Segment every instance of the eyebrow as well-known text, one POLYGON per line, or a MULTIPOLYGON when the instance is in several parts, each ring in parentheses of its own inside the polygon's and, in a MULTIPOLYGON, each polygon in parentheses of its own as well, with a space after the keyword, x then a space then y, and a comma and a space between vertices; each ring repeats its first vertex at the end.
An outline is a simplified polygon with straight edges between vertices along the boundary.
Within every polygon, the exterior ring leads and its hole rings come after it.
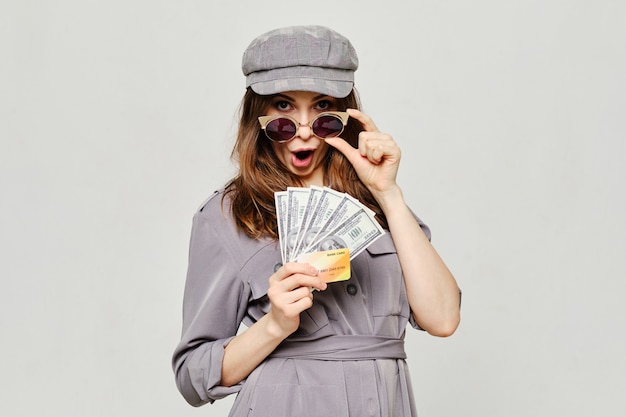
MULTIPOLYGON (((295 101, 295 99, 287 95, 280 93, 278 93, 274 96, 279 97, 281 97, 289 101, 295 101)), ((320 94, 318 95, 313 97, 312 100, 315 101, 319 100, 323 98, 330 97, 330 96, 324 94, 320 94)))

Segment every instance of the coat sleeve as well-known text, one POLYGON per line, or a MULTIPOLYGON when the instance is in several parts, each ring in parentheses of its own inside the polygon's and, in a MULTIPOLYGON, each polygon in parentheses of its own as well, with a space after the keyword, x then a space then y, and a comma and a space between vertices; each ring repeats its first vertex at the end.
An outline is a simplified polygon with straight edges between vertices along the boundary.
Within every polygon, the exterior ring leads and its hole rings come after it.
MULTIPOLYGON (((240 390, 241 384, 230 387, 220 386, 224 348, 236 334, 245 313, 245 306, 250 288, 239 278, 235 260, 228 245, 233 243, 230 236, 223 236, 226 232, 203 212, 198 212, 194 217, 190 243, 188 272, 185 286, 183 308, 183 326, 181 340, 174 353, 172 361, 177 387, 187 402, 194 406, 210 403, 240 390)), ((225 218, 220 218, 220 222, 226 222, 225 218)))

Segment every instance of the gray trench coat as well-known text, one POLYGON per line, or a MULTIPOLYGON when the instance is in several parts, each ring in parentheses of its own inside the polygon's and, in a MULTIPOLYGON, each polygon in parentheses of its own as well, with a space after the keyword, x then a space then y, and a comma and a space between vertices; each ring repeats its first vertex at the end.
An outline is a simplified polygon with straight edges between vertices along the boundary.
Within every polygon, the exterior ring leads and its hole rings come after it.
MULTIPOLYGON (((194 406, 211 403, 232 393, 238 393, 230 416, 262 416, 281 417, 416 416, 415 408, 404 348, 404 334, 408 323, 419 329, 411 316, 401 270, 394 245, 389 232, 374 242, 351 262, 351 278, 347 281, 331 283, 325 291, 315 293, 313 306, 301 314, 301 326, 242 382, 232 387, 220 386, 221 366, 225 346, 236 334, 241 323, 249 326, 266 314, 270 305, 267 297, 268 279, 281 259, 279 246, 275 240, 253 240, 235 228, 227 198, 222 202, 223 189, 214 193, 194 216, 190 245, 189 262, 183 307, 183 327, 181 340, 173 355, 173 365, 177 386, 186 400, 194 406)), ((430 238, 430 230, 420 222, 422 228, 430 238)))

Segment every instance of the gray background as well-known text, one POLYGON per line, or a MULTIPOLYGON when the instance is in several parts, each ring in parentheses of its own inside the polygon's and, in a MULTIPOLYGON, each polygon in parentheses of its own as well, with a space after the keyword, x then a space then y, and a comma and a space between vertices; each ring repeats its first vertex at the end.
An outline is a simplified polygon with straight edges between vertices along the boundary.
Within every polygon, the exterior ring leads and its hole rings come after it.
POLYGON ((225 416, 233 398, 195 410, 176 391, 169 362, 180 333, 182 296, 191 219, 200 202, 234 173, 229 157, 235 126, 234 115, 244 90, 239 58, 250 40, 263 31, 291 24, 325 24, 351 38, 362 59, 356 80, 366 109, 381 129, 392 134, 404 151, 399 180, 412 207, 433 229, 435 244, 464 289, 462 326, 452 338, 438 339, 411 330, 407 335, 407 349, 420 416, 551 416, 624 415, 626 330, 623 299, 626 288, 624 176, 626 88, 626 3, 619 1, 544 0, 506 1, 320 1, 304 3, 269 1, 60 1, 8 0, 0 2, 0 238, 2 283, 0 293, 0 416, 225 416))

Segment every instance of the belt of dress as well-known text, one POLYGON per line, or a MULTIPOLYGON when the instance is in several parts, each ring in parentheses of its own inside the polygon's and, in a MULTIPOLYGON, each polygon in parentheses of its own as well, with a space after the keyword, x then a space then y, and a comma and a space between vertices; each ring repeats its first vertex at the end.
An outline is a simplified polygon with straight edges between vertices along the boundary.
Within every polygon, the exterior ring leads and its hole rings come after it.
POLYGON ((270 357, 281 358, 293 358, 327 360, 361 360, 384 359, 406 359, 406 354, 404 348, 404 340, 380 336, 364 335, 334 335, 307 341, 285 341, 274 350, 270 357))

